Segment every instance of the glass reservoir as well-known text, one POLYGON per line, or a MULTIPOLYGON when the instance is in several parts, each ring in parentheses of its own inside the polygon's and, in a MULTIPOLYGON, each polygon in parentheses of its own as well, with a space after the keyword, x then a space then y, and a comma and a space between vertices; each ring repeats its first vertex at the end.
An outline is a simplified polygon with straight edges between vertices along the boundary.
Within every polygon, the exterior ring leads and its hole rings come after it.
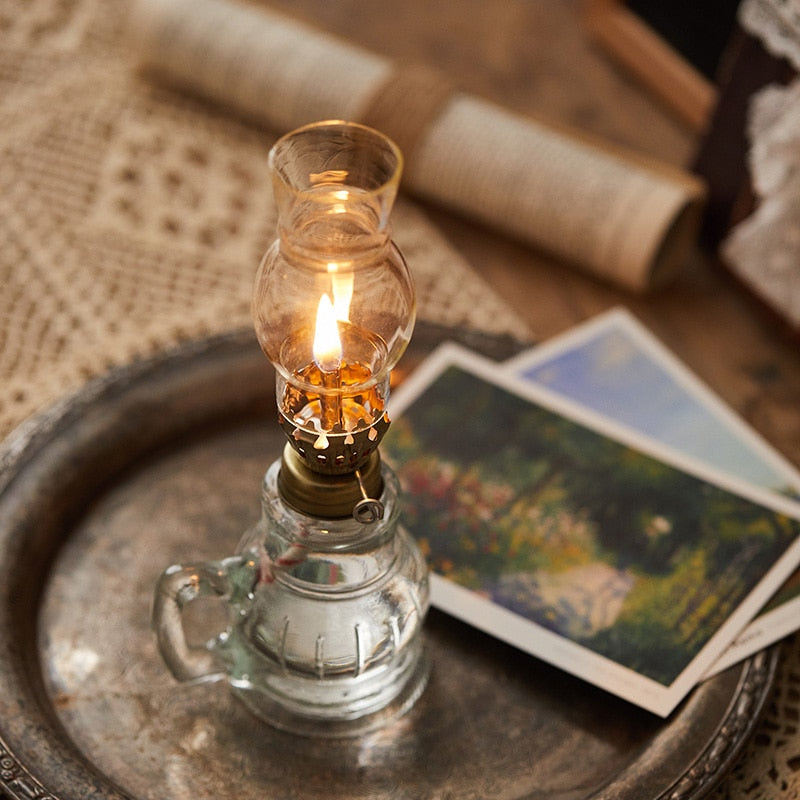
POLYGON ((312 124, 284 136, 269 152, 279 217, 278 236, 259 266, 253 298, 253 319, 260 346, 275 367, 278 418, 287 440, 282 456, 267 469, 262 488, 260 522, 245 534, 235 554, 217 562, 168 567, 157 585, 153 615, 161 653, 172 672, 180 681, 224 676, 244 703, 261 718, 281 728, 316 735, 346 735, 373 727, 409 708, 423 690, 428 673, 420 633, 428 606, 427 568, 415 542, 398 523, 399 503, 397 482, 391 470, 381 462, 378 445, 389 424, 387 409, 390 373, 411 338, 415 314, 413 285, 404 259, 391 238, 388 222, 403 163, 395 144, 378 132, 358 124, 336 121, 312 124), (197 596, 219 596, 228 603, 229 626, 204 647, 190 647, 184 634, 182 608, 197 596))

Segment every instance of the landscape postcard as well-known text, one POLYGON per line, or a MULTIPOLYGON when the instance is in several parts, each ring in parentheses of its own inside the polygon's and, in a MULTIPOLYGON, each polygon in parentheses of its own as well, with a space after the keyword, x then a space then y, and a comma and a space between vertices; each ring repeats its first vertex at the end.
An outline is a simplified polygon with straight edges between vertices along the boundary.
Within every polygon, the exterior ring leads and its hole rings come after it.
POLYGON ((552 664, 664 717, 670 713, 800 562, 800 503, 710 468, 554 393, 514 376, 497 364, 452 345, 444 345, 415 370, 391 398, 393 422, 382 448, 404 487, 402 520, 422 546, 431 567, 432 602, 440 608, 552 664))
MULTIPOLYGON (((618 307, 520 354, 505 364, 512 373, 554 391, 623 424, 663 444, 704 461, 710 466, 779 493, 800 499, 800 473, 726 405, 627 310, 618 307)), ((714 664, 709 674, 717 672, 775 642, 800 627, 800 573, 795 573, 714 664)))

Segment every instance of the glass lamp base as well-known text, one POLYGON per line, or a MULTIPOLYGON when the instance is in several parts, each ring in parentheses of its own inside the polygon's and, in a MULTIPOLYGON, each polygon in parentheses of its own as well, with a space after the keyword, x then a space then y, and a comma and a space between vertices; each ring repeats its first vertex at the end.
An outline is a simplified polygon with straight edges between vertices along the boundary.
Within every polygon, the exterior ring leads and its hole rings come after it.
POLYGON ((375 728, 411 707, 424 689, 429 671, 421 634, 429 603, 428 571, 418 546, 398 522, 397 481, 392 471, 383 464, 381 501, 385 515, 364 522, 351 518, 325 519, 301 513, 284 503, 279 487, 280 459, 269 468, 263 482, 261 519, 243 538, 235 554, 219 561, 169 567, 163 574, 156 589, 153 618, 162 655, 173 674, 182 681, 226 677, 235 693, 255 715, 281 729, 323 736, 349 735, 375 728), (201 596, 222 598, 227 606, 228 626, 204 647, 189 647, 184 633, 182 612, 187 603, 201 596))
POLYGON ((259 717, 282 729, 321 735, 332 735, 363 731, 410 707, 423 690, 427 677, 427 662, 423 657, 421 630, 428 605, 428 570, 414 540, 398 522, 397 484, 393 472, 382 465, 384 518, 365 524, 351 518, 327 520, 301 513, 287 505, 280 490, 280 472, 286 464, 277 460, 265 475, 262 497, 262 519, 240 544, 244 583, 232 572, 233 585, 250 585, 250 592, 232 592, 232 624, 219 640, 215 651, 227 665, 230 682, 239 698, 259 717))

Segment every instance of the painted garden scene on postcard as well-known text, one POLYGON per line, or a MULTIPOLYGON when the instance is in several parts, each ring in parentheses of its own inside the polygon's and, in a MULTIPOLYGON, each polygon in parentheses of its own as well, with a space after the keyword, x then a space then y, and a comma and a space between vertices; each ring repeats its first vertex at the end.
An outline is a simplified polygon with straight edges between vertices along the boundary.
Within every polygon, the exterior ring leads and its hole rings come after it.
POLYGON ((669 685, 800 533, 800 522, 644 454, 457 367, 446 368, 395 420, 385 443, 385 454, 397 471, 404 488, 403 520, 422 546, 434 572, 535 623, 662 684, 669 685))

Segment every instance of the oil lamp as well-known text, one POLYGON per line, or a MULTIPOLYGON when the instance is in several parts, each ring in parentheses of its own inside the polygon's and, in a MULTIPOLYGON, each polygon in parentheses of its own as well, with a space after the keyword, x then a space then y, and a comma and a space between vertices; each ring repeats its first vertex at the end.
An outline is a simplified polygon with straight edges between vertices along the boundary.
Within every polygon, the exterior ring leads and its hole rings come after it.
POLYGON ((409 708, 421 693, 428 673, 420 633, 428 605, 427 567, 415 543, 398 522, 398 485, 392 470, 381 462, 378 445, 389 424, 387 405, 391 372, 411 337, 415 315, 414 289, 405 261, 390 236, 388 220, 398 187, 403 158, 395 145, 381 133, 356 123, 333 121, 308 125, 282 137, 269 153, 279 220, 277 238, 264 257, 256 278, 252 307, 255 330, 262 349, 275 368, 278 421, 288 439, 281 455, 267 470, 262 489, 262 514, 259 523, 244 535, 235 555, 222 561, 167 568, 157 588, 153 614, 161 652, 174 675, 182 680, 221 674, 250 709, 272 724, 302 733, 335 735, 366 730, 409 708), (230 625, 203 650, 187 646, 179 613, 187 601, 200 595, 220 595, 228 600, 230 625))

